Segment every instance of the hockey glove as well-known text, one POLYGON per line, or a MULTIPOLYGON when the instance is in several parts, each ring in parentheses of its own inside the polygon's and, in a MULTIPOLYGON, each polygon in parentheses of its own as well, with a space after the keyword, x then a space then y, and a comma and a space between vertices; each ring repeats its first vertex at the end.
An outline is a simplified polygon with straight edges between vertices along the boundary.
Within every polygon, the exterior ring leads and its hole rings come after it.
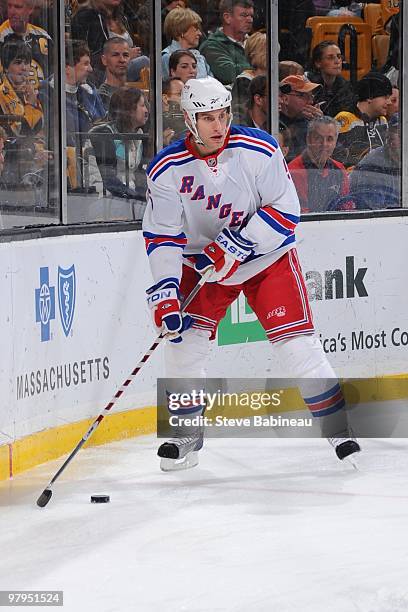
POLYGON ((193 318, 188 315, 182 315, 180 308, 179 289, 179 283, 177 279, 173 278, 168 278, 161 281, 147 290, 147 301, 149 306, 152 311, 155 325, 171 342, 178 343, 182 341, 181 333, 190 328, 193 323, 193 318))
POLYGON ((209 282, 215 282, 225 280, 233 274, 241 263, 247 259, 252 253, 254 244, 244 238, 237 232, 232 232, 228 228, 224 228, 216 238, 215 241, 206 246, 201 254, 197 258, 195 268, 200 274, 204 274, 212 266, 214 271, 209 278, 209 282))

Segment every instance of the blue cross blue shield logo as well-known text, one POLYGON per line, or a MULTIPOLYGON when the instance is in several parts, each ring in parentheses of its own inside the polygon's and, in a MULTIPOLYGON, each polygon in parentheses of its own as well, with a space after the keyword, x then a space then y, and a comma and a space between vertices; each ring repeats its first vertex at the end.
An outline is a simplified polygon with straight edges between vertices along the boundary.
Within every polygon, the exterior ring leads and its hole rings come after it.
POLYGON ((36 322, 41 323, 41 340, 42 342, 50 340, 50 321, 55 318, 55 287, 49 285, 49 267, 40 267, 40 287, 35 290, 35 300, 36 322))
POLYGON ((75 267, 73 264, 70 268, 64 269, 59 266, 58 269, 58 294, 59 308, 62 326, 66 337, 69 335, 72 325, 75 310, 76 290, 76 284, 75 267))

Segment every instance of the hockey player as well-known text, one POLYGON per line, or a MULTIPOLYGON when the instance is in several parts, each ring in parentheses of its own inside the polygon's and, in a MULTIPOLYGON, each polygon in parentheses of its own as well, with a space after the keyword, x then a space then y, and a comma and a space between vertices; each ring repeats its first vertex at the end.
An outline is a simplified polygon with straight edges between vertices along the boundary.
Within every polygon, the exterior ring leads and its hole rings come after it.
MULTIPOLYGON (((243 292, 289 375, 300 379, 299 388, 306 404, 316 418, 330 415, 330 432, 326 433, 340 460, 360 450, 358 443, 350 436, 342 393, 334 373, 316 336, 304 281, 295 247, 295 229, 299 219, 299 203, 294 185, 279 146, 274 138, 262 130, 231 125, 231 94, 219 81, 210 78, 187 80, 182 92, 181 105, 190 134, 162 150, 148 166, 148 195, 143 227, 149 261, 155 284, 147 292, 155 323, 168 337, 165 348, 166 376, 170 378, 202 378, 210 339, 214 339, 218 323, 224 316, 229 305, 243 292), (202 274, 212 269, 212 275, 182 316, 180 309, 181 296, 187 296, 202 274), (279 306, 281 317, 270 316, 279 306)), ((164 471, 197 465, 197 452, 203 445, 203 431, 197 427, 161 445, 158 451, 164 471)), ((205 406, 192 405, 177 412, 191 417, 203 414, 205 406)))

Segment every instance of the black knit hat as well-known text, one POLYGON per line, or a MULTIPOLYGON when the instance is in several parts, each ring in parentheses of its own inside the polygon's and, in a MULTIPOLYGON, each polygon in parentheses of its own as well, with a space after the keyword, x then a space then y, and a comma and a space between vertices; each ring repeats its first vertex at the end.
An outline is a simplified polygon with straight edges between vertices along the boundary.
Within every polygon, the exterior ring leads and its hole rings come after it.
POLYGON ((368 72, 356 85, 356 89, 357 97, 359 102, 378 97, 392 95, 392 86, 390 80, 385 75, 374 72, 368 72))
POLYGON ((22 41, 13 40, 5 43, 1 50, 1 60, 3 68, 7 69, 11 63, 17 59, 25 60, 27 63, 31 63, 32 55, 30 47, 22 41))

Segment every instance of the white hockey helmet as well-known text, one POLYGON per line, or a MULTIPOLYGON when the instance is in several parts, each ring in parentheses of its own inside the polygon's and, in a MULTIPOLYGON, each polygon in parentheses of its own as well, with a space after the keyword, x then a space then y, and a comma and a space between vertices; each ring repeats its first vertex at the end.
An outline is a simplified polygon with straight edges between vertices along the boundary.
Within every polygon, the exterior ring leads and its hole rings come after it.
POLYGON ((213 77, 205 77, 207 78, 189 79, 184 85, 181 96, 181 109, 186 112, 190 123, 185 123, 198 143, 203 144, 199 136, 196 121, 196 114, 200 112, 206 112, 228 108, 230 109, 230 117, 228 129, 232 121, 231 104, 232 99, 231 92, 224 87, 224 85, 213 77))

